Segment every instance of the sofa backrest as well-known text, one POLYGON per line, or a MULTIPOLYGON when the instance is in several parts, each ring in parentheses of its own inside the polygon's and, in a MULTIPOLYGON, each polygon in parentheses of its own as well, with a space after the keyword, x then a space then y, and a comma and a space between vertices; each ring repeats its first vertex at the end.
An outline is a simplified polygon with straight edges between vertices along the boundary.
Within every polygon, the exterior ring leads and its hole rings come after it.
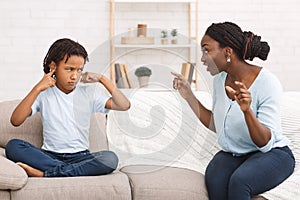
MULTIPOLYGON (((25 140, 38 147, 41 147, 43 139, 42 134, 42 124, 41 119, 39 113, 38 113, 31 117, 25 120, 25 121, 21 126, 17 127, 12 126, 10 122, 10 118, 12 113, 14 109, 21 100, 13 100, 9 101, 0 102, 0 112, 1 110, 0 119, 0 147, 6 148, 5 147, 8 141, 14 138, 25 140)), ((93 151, 105 150, 108 149, 107 139, 106 134, 106 116, 100 113, 96 113, 91 116, 90 133, 89 140, 90 138, 90 150, 93 151)))

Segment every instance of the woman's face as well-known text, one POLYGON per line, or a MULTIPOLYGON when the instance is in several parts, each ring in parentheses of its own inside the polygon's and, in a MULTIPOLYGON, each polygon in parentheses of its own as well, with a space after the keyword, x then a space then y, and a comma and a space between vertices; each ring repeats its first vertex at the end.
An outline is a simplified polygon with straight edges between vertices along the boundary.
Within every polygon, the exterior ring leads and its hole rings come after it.
POLYGON ((226 66, 226 57, 224 52, 225 52, 223 48, 221 48, 218 42, 207 35, 204 35, 201 41, 202 55, 201 60, 206 67, 207 65, 207 71, 209 71, 211 75, 215 75, 222 71, 224 71, 224 66, 226 66))

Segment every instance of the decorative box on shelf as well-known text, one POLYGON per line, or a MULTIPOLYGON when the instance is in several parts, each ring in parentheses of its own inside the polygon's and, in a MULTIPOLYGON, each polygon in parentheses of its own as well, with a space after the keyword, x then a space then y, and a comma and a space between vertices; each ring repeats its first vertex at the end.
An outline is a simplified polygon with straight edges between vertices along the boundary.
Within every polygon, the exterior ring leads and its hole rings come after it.
POLYGON ((154 44, 154 37, 122 37, 121 40, 121 44, 154 44))

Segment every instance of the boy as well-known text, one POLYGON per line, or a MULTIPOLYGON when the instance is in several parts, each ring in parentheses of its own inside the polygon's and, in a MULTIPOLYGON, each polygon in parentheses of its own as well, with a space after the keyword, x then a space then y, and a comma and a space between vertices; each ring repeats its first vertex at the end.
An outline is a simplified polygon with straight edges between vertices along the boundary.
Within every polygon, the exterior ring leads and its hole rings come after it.
POLYGON ((35 147, 28 142, 17 139, 10 140, 6 147, 6 154, 7 158, 15 162, 25 170, 28 176, 39 177, 89 176, 96 175, 108 174, 112 172, 117 168, 118 162, 117 156, 112 151, 105 151, 90 153, 88 149, 89 147, 88 137, 90 121, 90 117, 93 112, 98 112, 107 113, 109 109, 118 110, 126 110, 130 108, 130 103, 127 99, 113 83, 104 76, 88 72, 83 73, 84 64, 88 61, 88 56, 86 50, 80 44, 69 39, 60 39, 52 44, 44 60, 43 64, 45 75, 33 88, 25 98, 21 101, 12 114, 11 118, 11 122, 15 127, 20 125, 29 117, 40 111, 43 127, 43 145, 41 149, 35 147), (96 82, 100 82, 108 91, 111 95, 111 97, 101 92, 97 86, 96 82), (82 83, 95 83, 93 84, 77 84, 81 78, 82 83))

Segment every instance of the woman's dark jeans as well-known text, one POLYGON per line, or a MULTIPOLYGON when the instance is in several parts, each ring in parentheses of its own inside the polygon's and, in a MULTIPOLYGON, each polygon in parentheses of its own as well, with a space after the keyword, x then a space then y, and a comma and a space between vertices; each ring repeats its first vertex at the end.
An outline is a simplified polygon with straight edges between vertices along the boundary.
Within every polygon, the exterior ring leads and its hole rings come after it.
POLYGON ((251 196, 258 195, 275 187, 281 183, 293 173, 295 165, 295 160, 290 148, 286 146, 279 148, 275 148, 265 153, 259 151, 243 156, 233 156, 232 154, 221 151, 216 154, 207 167, 205 175, 205 180, 210 200, 250 200, 251 196))

